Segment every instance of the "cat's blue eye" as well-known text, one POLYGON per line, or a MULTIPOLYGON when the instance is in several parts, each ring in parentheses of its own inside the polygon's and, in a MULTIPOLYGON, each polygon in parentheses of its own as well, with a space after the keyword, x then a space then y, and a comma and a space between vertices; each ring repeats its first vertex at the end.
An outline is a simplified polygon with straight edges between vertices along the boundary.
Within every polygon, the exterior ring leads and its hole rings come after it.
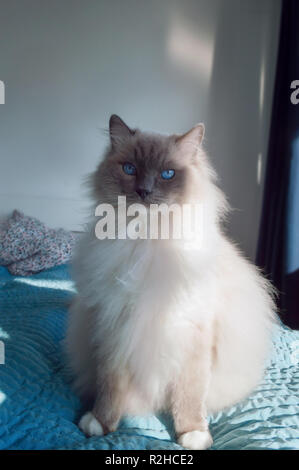
POLYGON ((173 178, 175 174, 175 170, 171 169, 167 170, 165 170, 161 172, 161 175, 162 179, 168 180, 173 178))
POLYGON ((126 173, 128 175, 135 175, 136 173, 136 167, 132 164, 127 162, 123 164, 123 169, 124 173, 126 173))

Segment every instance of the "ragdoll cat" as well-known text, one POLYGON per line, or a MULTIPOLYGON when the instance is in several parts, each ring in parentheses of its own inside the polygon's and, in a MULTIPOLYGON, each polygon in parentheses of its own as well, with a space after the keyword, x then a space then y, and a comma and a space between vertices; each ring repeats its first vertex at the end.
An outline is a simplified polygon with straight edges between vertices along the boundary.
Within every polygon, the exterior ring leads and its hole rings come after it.
POLYGON ((270 344, 271 327, 276 320, 271 286, 226 237, 221 230, 221 222, 228 209, 225 197, 215 183, 216 176, 202 147, 204 127, 201 123, 183 135, 167 136, 142 132, 137 129, 130 129, 117 115, 110 117, 110 145, 102 161, 90 180, 94 204, 107 203, 117 208, 118 196, 126 196, 127 204, 140 203, 148 210, 151 204, 200 204, 204 212, 201 242, 186 245, 186 239, 119 239, 98 239, 95 235, 95 226, 98 219, 93 211, 89 229, 80 242, 74 262, 74 275, 78 292, 71 308, 66 343, 71 365, 76 377, 75 384, 81 396, 94 399, 92 410, 81 418, 79 426, 89 437, 115 431, 123 414, 137 414, 167 410, 172 412, 178 443, 188 449, 204 449, 213 445, 206 419, 207 415, 226 408, 243 399, 257 386, 262 376, 270 344))

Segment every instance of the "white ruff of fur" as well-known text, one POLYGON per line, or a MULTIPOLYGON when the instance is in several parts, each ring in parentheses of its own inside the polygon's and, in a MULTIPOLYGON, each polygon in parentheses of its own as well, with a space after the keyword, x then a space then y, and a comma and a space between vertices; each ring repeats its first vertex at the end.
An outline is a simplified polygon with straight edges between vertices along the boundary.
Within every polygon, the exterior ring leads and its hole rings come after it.
POLYGON ((94 222, 80 243, 74 271, 79 295, 72 308, 67 343, 72 365, 77 377, 77 387, 83 393, 94 393, 96 372, 104 361, 110 372, 122 374, 124 370, 129 371, 134 387, 126 407, 126 412, 137 413, 156 410, 167 406, 168 389, 183 368, 189 367, 186 361, 188 351, 197 348, 194 332, 204 326, 212 334, 214 351, 211 380, 207 400, 207 409, 209 413, 218 411, 237 402, 247 396, 257 385, 262 376, 269 345, 271 326, 274 320, 273 307, 268 283, 261 277, 257 269, 245 260, 219 229, 217 213, 223 213, 224 201, 222 194, 209 176, 205 181, 204 196, 205 224, 201 246, 185 249, 184 240, 97 240, 94 235, 94 222))

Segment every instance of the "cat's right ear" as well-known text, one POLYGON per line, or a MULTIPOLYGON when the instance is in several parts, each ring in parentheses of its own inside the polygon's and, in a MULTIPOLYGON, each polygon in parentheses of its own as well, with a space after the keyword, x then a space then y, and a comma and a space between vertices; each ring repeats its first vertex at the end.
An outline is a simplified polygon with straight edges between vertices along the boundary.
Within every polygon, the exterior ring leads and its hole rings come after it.
POLYGON ((109 125, 109 131, 112 148, 123 142, 130 137, 135 134, 135 131, 129 128, 122 119, 118 116, 114 114, 110 116, 109 125))
POLYGON ((205 131, 205 127, 203 123, 200 123, 195 126, 189 131, 182 135, 178 136, 176 140, 177 144, 181 145, 190 144, 194 147, 199 147, 202 143, 204 136, 205 131))

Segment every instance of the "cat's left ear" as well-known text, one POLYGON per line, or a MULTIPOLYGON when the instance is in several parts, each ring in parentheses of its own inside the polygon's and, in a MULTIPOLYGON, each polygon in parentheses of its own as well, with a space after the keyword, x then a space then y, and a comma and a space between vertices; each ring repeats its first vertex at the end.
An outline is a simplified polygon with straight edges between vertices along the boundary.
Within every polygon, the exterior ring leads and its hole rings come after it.
POLYGON ((177 137, 176 142, 177 144, 182 145, 189 145, 194 147, 192 148, 198 148, 201 144, 203 140, 205 131, 205 127, 203 123, 199 123, 186 133, 177 137))
POLYGON ((116 146, 117 144, 122 142, 130 137, 135 134, 135 131, 129 128, 125 122, 118 116, 114 114, 110 117, 109 124, 109 130, 111 142, 112 146, 116 146))

